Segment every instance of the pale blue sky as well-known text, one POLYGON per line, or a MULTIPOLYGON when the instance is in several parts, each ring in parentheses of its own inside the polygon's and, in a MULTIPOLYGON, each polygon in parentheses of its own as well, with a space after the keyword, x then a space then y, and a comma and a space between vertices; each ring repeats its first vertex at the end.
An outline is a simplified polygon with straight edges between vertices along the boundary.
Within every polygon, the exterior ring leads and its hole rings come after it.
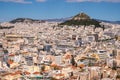
POLYGON ((40 19, 44 19, 61 18, 70 17, 75 15, 81 12, 84 12, 93 18, 104 20, 116 21, 120 20, 120 0, 96 0, 98 1, 94 0, 0 0, 0 22, 7 21, 9 21, 16 18, 27 18, 40 19))

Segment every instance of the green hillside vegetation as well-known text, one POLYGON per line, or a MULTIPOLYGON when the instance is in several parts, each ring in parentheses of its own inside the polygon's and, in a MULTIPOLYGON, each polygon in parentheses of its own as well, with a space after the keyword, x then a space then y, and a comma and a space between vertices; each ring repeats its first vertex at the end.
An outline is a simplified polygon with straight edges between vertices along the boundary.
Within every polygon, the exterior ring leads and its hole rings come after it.
POLYGON ((1 26, 0 24, 0 29, 10 29, 15 27, 13 26, 1 26))
POLYGON ((98 23, 101 23, 93 19, 89 19, 91 20, 69 20, 65 22, 60 24, 61 25, 70 25, 68 26, 75 25, 85 25, 83 26, 95 25, 95 27, 100 27, 102 26, 98 23))
POLYGON ((62 23, 60 23, 60 25, 64 25, 73 26, 77 26, 81 25, 86 26, 94 25, 96 29, 97 28, 99 27, 104 29, 104 27, 99 24, 101 23, 94 19, 91 19, 88 15, 84 13, 79 13, 81 14, 78 14, 71 19, 66 21, 62 23))

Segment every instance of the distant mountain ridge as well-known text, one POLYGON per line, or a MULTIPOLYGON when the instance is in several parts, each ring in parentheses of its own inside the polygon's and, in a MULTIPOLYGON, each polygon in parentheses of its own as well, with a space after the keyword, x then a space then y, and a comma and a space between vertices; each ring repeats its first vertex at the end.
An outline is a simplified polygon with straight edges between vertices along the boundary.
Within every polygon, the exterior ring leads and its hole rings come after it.
POLYGON ((45 21, 52 22, 65 22, 67 20, 71 19, 73 17, 69 17, 65 18, 61 18, 51 19, 45 19, 45 21))
MULTIPOLYGON (((39 23, 47 21, 50 22, 64 22, 73 18, 73 17, 66 17, 68 18, 63 18, 49 19, 40 20, 28 18, 17 18, 8 22, 12 23, 22 22, 29 23, 39 23)), ((103 22, 115 24, 120 24, 120 21, 110 21, 106 20, 94 19, 95 20, 99 22, 103 22)), ((89 18, 89 17, 88 16, 88 18, 89 18)), ((76 18, 74 18, 74 19, 75 19, 76 18)))
POLYGON ((12 23, 17 23, 21 22, 28 23, 41 23, 46 21, 42 20, 39 20, 27 18, 19 18, 15 19, 9 22, 12 23))
POLYGON ((120 24, 120 21, 110 21, 106 20, 94 19, 101 22, 103 22, 115 24, 120 24))
MULTIPOLYGON (((71 19, 71 17, 67 17, 69 18, 63 18, 51 19, 45 19, 45 21, 52 22, 64 22, 71 19)), ((120 21, 110 21, 106 20, 94 19, 100 22, 103 22, 115 24, 120 24, 120 21)))

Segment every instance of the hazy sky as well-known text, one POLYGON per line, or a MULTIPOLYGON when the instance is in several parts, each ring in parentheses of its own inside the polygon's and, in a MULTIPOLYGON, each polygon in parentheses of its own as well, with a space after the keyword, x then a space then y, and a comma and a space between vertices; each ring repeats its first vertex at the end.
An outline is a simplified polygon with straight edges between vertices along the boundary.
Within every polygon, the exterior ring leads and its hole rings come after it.
POLYGON ((17 18, 25 18, 42 19, 46 19, 57 18, 61 18, 70 17, 75 15, 81 12, 84 12, 93 18, 105 20, 115 21, 120 20, 120 0, 0 0, 0 22, 7 21, 17 18))

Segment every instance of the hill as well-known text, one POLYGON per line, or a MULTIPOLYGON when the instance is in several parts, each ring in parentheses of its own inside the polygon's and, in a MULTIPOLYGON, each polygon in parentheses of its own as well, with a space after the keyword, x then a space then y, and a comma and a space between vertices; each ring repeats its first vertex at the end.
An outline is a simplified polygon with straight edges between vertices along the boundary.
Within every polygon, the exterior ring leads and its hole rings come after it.
POLYGON ((42 20, 38 20, 27 18, 19 18, 15 19, 9 22, 12 23, 17 23, 21 22, 28 23, 42 23, 46 21, 42 20))
POLYGON ((80 13, 80 14, 75 15, 73 18, 62 23, 59 25, 67 25, 71 26, 72 25, 79 25, 77 26, 81 25, 88 26, 90 25, 94 25, 96 29, 98 27, 104 28, 100 25, 100 22, 94 19, 91 19, 88 15, 84 13, 80 13))

